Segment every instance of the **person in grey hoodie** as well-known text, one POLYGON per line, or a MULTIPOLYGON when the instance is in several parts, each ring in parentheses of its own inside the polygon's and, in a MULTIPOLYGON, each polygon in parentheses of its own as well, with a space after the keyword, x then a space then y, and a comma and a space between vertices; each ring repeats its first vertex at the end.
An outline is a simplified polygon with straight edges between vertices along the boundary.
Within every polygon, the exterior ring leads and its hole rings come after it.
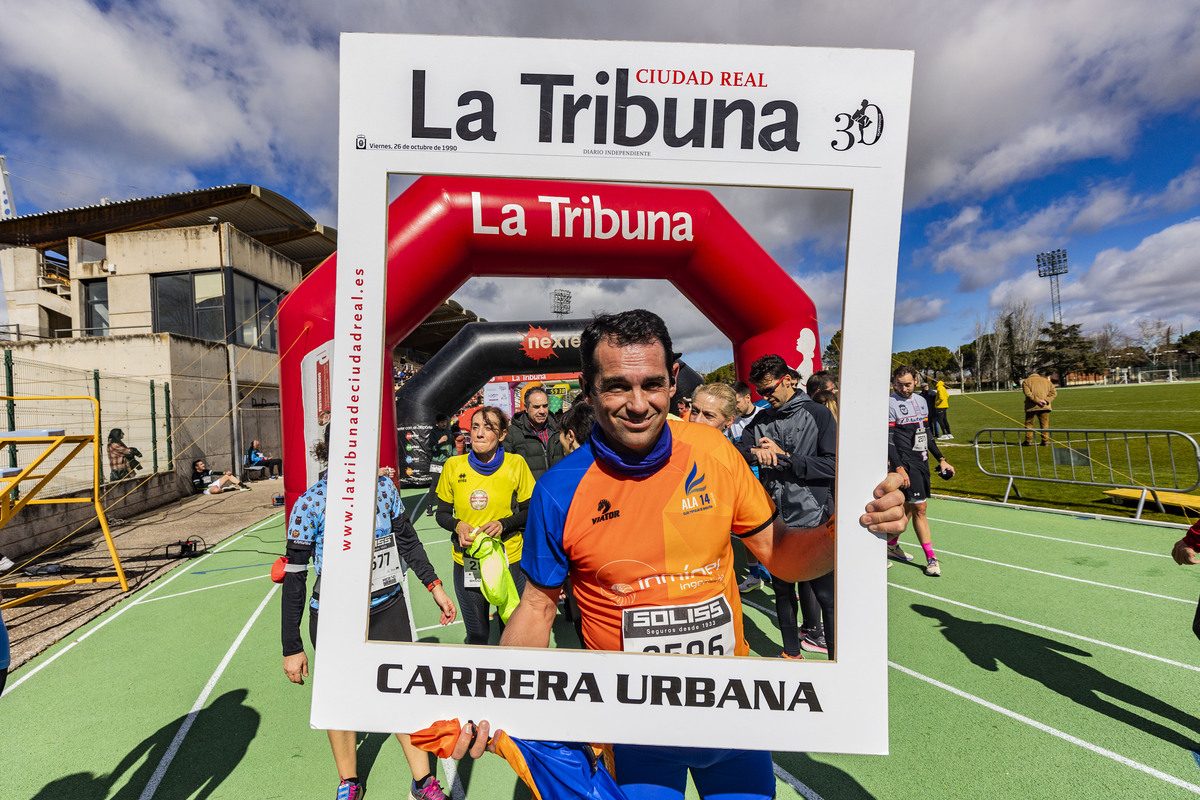
MULTIPOLYGON (((751 465, 759 467, 759 477, 787 526, 807 526, 823 524, 834 511, 834 484, 836 464, 836 422, 828 408, 812 401, 804 391, 798 390, 796 376, 780 355, 770 354, 757 359, 751 366, 750 381, 772 407, 756 415, 743 432, 737 446, 751 465)), ((783 658, 802 658, 801 650, 833 653, 833 573, 799 586, 772 577, 777 614, 784 645, 783 658), (797 629, 798 592, 804 603, 803 625, 797 629)))

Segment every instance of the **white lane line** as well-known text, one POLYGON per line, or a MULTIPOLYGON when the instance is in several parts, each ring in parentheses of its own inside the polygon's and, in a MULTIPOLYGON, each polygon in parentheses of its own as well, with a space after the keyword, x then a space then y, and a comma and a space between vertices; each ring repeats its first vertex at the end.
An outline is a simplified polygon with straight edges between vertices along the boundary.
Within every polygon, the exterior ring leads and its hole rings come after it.
POLYGON ((203 709, 217 682, 256 621, 281 586, 277 584, 272 586, 269 592, 248 620, 211 676, 158 764, 146 787, 140 795, 139 800, 150 800, 154 795, 199 712, 203 709))
POLYGON ((260 575, 225 583, 195 589, 168 595, 161 596, 139 601, 139 605, 162 600, 175 598, 194 593, 206 591, 213 589, 226 587, 246 582, 259 580, 271 577, 268 575, 260 575))
MULTIPOLYGON (((1060 579, 1075 582, 1147 596, 1191 605, 1195 605, 1196 600, 1173 597, 1135 589, 1039 570, 967 555, 938 548, 938 553, 980 562, 1060 579)), ((918 547, 914 542, 903 542, 907 546, 918 547)))
POLYGON ((194 561, 189 563, 149 589, 143 597, 133 599, 85 633, 57 652, 23 674, 20 678, 6 686, 3 696, 6 696, 19 686, 66 653, 130 609, 145 601, 145 598, 167 585, 211 556, 282 515, 273 515, 248 529, 241 534, 228 540, 194 561))
POLYGON ((1196 794, 1200 795, 1200 787, 1111 751, 1088 742, 958 689, 895 663, 888 661, 889 667, 1020 722, 1124 765, 1196 794))
POLYGON ((748 606, 772 618, 777 618, 777 615, 775 611, 742 598, 740 603, 744 606, 748 606))
POLYGON ((797 779, 776 763, 772 762, 773 769, 775 776, 782 780, 790 786, 799 794, 807 800, 824 800, 824 798, 808 786, 797 779))
POLYGON ((1194 671, 1200 672, 1200 666, 1180 662, 1111 643, 1028 621, 921 591, 889 581, 888 586, 922 596, 931 599, 1002 619, 1036 629, 1064 636, 1122 652, 1194 671))
POLYGON ((451 790, 450 792, 452 800, 465 800, 466 794, 461 780, 457 771, 456 762, 451 758, 445 758, 441 760, 446 777, 451 790))
POLYGON ((445 628, 463 624, 462 618, 460 618, 446 625, 438 624, 416 628, 416 632, 418 633, 430 630, 445 628))
POLYGON ((929 517, 930 521, 980 529, 1008 533, 1062 543, 1112 550, 1120 552, 1163 558, 1171 558, 1167 553, 1149 552, 1098 544, 1090 542, 1071 540, 1041 535, 1008 529, 982 525, 965 523, 956 521, 929 517))

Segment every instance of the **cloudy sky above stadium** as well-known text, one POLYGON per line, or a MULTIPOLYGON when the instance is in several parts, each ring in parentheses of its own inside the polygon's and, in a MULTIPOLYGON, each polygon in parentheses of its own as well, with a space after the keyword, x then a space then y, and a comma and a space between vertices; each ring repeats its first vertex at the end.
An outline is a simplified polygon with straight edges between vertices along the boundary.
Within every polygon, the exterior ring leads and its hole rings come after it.
MULTIPOLYGON (((496 0, 420 2, 409 0, 206 0, 38 0, 0 0, 0 153, 7 155, 18 214, 236 183, 257 183, 289 196, 323 223, 337 226, 336 159, 339 31, 547 37, 913 49, 916 60, 893 350, 969 342, 977 320, 1021 299, 1049 313, 1049 282, 1036 276, 1036 253, 1066 248, 1071 270, 1062 280, 1063 317, 1092 331, 1111 321, 1133 334, 1139 320, 1163 320, 1177 331, 1200 326, 1200 0, 1158 0, 1150 8, 1122 0, 907 0, 712 3, 677 0, 496 0)), ((827 335, 840 324, 840 272, 847 210, 844 199, 728 190, 720 197, 818 303, 827 335)), ((645 283, 475 280, 455 297, 487 319, 547 318, 550 288, 570 288, 576 314, 641 305, 653 295, 693 365, 714 366, 730 359, 728 342, 681 299, 672 303, 645 283)))

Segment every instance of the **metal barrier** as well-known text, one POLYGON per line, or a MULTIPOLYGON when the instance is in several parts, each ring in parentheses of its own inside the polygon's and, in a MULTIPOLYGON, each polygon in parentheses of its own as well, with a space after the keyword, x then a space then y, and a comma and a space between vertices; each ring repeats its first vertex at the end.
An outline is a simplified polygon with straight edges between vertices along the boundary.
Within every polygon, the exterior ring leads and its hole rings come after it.
MULTIPOLYGON (((1014 492, 1020 496, 1015 480, 1024 480, 1100 486, 1140 491, 1136 518, 1140 518, 1147 495, 1151 496, 1160 510, 1165 513, 1158 492, 1191 492, 1200 486, 1200 445, 1188 434, 1176 431, 1160 430, 1053 429, 1051 447, 1027 446, 1024 439, 1032 433, 1025 428, 980 429, 973 441, 977 466, 983 474, 1008 480, 1003 502, 1014 492)), ((1041 439, 1041 430, 1032 431, 1034 438, 1041 439)))

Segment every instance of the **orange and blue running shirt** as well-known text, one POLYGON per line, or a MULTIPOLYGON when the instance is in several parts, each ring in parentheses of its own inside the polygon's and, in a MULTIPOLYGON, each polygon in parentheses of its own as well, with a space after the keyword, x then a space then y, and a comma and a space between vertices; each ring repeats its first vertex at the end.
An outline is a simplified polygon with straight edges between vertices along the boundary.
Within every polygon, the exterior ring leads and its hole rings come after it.
POLYGON ((599 463, 590 444, 578 449, 545 474, 535 488, 527 523, 522 567, 529 579, 545 589, 561 587, 569 574, 581 612, 584 641, 589 649, 620 651, 747 655, 730 535, 750 536, 771 525, 777 510, 741 456, 721 433, 708 426, 670 421, 672 444, 668 461, 654 473, 641 479, 624 476, 599 463))
MULTIPOLYGON (((476 527, 512 516, 514 493, 518 502, 524 502, 530 499, 534 489, 534 479, 527 463, 520 455, 505 452, 503 464, 490 476, 481 475, 472 468, 466 454, 451 457, 445 463, 436 489, 439 499, 453 504, 455 518, 476 527)), ((522 558, 522 535, 518 533, 503 541, 509 564, 518 564, 522 558)), ((452 556, 456 564, 463 564, 462 551, 455 538, 452 556)))

